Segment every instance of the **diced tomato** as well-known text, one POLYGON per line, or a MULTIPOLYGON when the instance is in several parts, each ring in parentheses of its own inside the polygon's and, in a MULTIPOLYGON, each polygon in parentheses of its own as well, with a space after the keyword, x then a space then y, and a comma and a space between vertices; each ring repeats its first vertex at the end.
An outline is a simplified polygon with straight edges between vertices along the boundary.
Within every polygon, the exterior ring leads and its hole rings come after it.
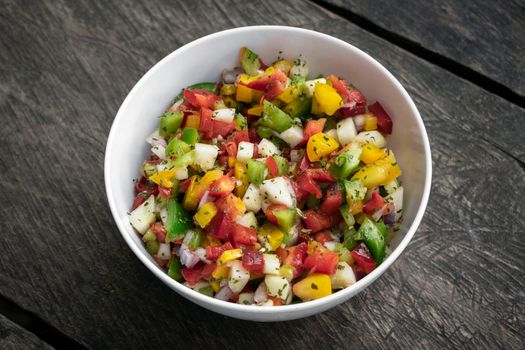
POLYGON ((391 118, 388 114, 383 108, 379 102, 377 102, 367 107, 369 108, 367 109, 376 116, 377 120, 377 126, 379 131, 385 134, 391 134, 393 127, 393 122, 391 118))
POLYGON ((337 254, 331 251, 320 245, 316 247, 313 253, 309 254, 306 258, 304 262, 304 268, 308 270, 313 271, 320 273, 333 274, 335 273, 339 258, 337 254))
POLYGON ((367 274, 376 268, 376 263, 372 257, 367 247, 361 242, 355 249, 351 251, 351 254, 357 267, 357 270, 367 274))
POLYGON ((224 251, 233 249, 233 245, 229 242, 227 242, 220 246, 214 247, 213 247, 209 245, 206 247, 206 258, 209 260, 216 260, 224 251))
POLYGON ((238 130, 234 132, 233 133, 233 140, 236 144, 237 145, 241 142, 248 142, 250 141, 249 134, 248 130, 238 130))
POLYGON ((233 141, 229 141, 224 143, 224 147, 228 156, 232 157, 236 157, 237 153, 237 144, 233 141))
POLYGON ((313 209, 310 209, 304 212, 306 217, 303 220, 306 227, 311 230, 312 233, 314 233, 327 229, 331 228, 333 225, 333 220, 331 216, 321 213, 320 213, 313 209))
POLYGON ((299 171, 303 171, 309 168, 311 164, 307 156, 306 151, 305 153, 301 159, 299 163, 299 168, 298 166, 299 171))
POLYGON ((264 92, 264 99, 270 100, 276 97, 282 93, 286 88, 288 77, 280 70, 277 67, 272 73, 266 74, 262 76, 256 80, 249 83, 240 83, 250 88, 264 92))
POLYGON ((327 80, 331 82, 332 86, 339 94, 345 102, 348 101, 350 91, 348 88, 347 83, 343 80, 340 79, 333 75, 328 75, 327 80))
POLYGON ((305 126, 303 134, 303 140, 294 148, 301 148, 305 146, 312 135, 322 132, 327 119, 325 118, 321 118, 317 120, 308 120, 308 121, 305 126))
POLYGON ((241 200, 233 194, 229 192, 229 194, 223 196, 218 199, 215 203, 218 209, 224 213, 225 215, 232 219, 236 218, 241 214, 240 209, 241 211, 240 205, 242 205, 241 200))
POLYGON ((318 181, 324 183, 335 183, 337 180, 331 173, 324 169, 320 168, 312 168, 305 170, 308 174, 313 180, 318 181))
POLYGON ((370 215, 381 208, 382 208, 385 203, 385 201, 383 197, 376 191, 373 191, 370 199, 367 203, 363 205, 363 212, 370 215))
POLYGON ((178 186, 179 190, 182 192, 186 192, 191 183, 196 179, 193 177, 191 177, 187 179, 180 182, 178 186))
POLYGON ((332 184, 328 189, 326 193, 326 198, 320 207, 321 212, 328 214, 334 214, 338 212, 339 208, 342 204, 342 195, 337 184, 332 184))
POLYGON ((218 212, 214 217, 210 223, 207 228, 207 232, 216 237, 223 240, 228 240, 232 232, 233 232, 234 222, 229 216, 222 212, 218 212))
POLYGON ((315 234, 315 240, 320 243, 323 244, 326 242, 332 241, 334 239, 332 239, 330 231, 321 231, 315 234))
POLYGON ((212 262, 210 263, 205 265, 202 270, 201 273, 201 277, 204 278, 208 278, 212 275, 211 274, 215 269, 217 265, 215 265, 217 264, 212 262))
POLYGON ((297 180, 298 188, 304 193, 313 195, 317 198, 320 199, 322 196, 322 192, 319 186, 305 171, 297 176, 297 180))
POLYGON ((222 100, 220 97, 208 91, 200 89, 184 89, 183 93, 184 97, 190 105, 196 108, 208 108, 212 109, 214 107, 215 103, 222 100))
POLYGON ((225 122, 217 120, 212 120, 212 137, 210 138, 219 137, 217 136, 227 137, 235 128, 235 123, 233 122, 225 122))
POLYGON ((135 182, 135 190, 137 194, 142 192, 146 192, 150 195, 157 195, 158 193, 158 188, 156 184, 152 182, 144 176, 141 176, 139 180, 135 182))
POLYGON ((297 243, 308 243, 310 239, 310 236, 307 234, 300 231, 298 232, 300 232, 297 238, 297 243))
POLYGON ((202 138, 206 140, 211 139, 220 135, 224 137, 228 136, 235 128, 235 122, 225 122, 217 120, 212 119, 213 110, 203 107, 201 110, 201 114, 199 128, 202 138))
POLYGON ((278 167, 276 162, 272 155, 266 158, 266 165, 268 166, 268 170, 271 177, 277 177, 278 175, 278 167))
POLYGON ((235 179, 229 176, 225 175, 213 182, 209 188, 209 193, 214 196, 221 196, 226 195, 230 193, 235 189, 236 181, 235 179))
POLYGON ((299 276, 302 272, 304 268, 303 265, 305 259, 307 255, 308 246, 307 243, 302 242, 295 246, 285 249, 286 256, 283 258, 281 258, 283 265, 289 265, 294 267, 294 278, 299 276))
POLYGON ((159 222, 154 222, 156 223, 151 224, 150 228, 152 231, 156 236, 158 241, 164 243, 166 239, 167 231, 163 225, 163 224, 159 222))
POLYGON ((247 250, 243 252, 242 260, 242 264, 244 268, 251 272, 255 272, 255 273, 264 271, 263 270, 264 264, 264 259, 263 254, 257 251, 247 250))
POLYGON ((255 229, 248 227, 242 226, 244 225, 235 224, 233 232, 232 239, 236 244, 240 244, 246 246, 250 246, 254 245, 257 241, 257 233, 255 229))
POLYGON ((200 262, 191 268, 184 267, 181 269, 181 273, 184 278, 188 283, 188 284, 193 285, 197 283, 201 278, 202 276, 202 272, 204 267, 204 263, 200 262))
POLYGON ((132 211, 145 202, 150 195, 148 192, 144 191, 139 193, 138 193, 134 200, 133 204, 132 205, 132 211))
POLYGON ((164 199, 168 199, 170 197, 171 193, 171 188, 166 188, 162 186, 159 185, 158 188, 159 193, 162 198, 164 199))
MULTIPOLYGON (((250 142, 257 144, 257 143, 261 141, 261 139, 259 135, 258 136, 256 127, 251 127, 253 128, 250 128, 248 132, 249 132, 249 138, 250 142)), ((254 158, 257 158, 255 155, 254 158)))

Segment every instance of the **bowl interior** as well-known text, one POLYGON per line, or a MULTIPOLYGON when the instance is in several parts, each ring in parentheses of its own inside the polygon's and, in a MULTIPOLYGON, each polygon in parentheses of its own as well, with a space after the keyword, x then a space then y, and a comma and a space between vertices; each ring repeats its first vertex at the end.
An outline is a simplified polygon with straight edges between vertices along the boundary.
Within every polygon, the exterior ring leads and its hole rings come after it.
MULTIPOLYGON (((184 296, 194 299, 200 304, 207 303, 206 307, 225 313, 224 308, 236 311, 231 316, 250 318, 242 314, 247 309, 253 314, 254 309, 239 305, 233 305, 213 300, 208 301, 165 276, 145 250, 140 239, 128 223, 127 214, 134 197, 132 181, 139 176, 139 168, 143 160, 149 156, 149 148, 145 141, 146 137, 158 127, 158 117, 169 107, 170 103, 183 87, 202 81, 216 81, 224 68, 234 67, 237 63, 239 48, 245 45, 260 54, 264 62, 271 63, 279 56, 293 59, 302 55, 308 63, 311 78, 321 74, 334 74, 344 78, 362 91, 370 102, 378 100, 394 120, 393 134, 388 138, 388 147, 393 149, 403 172, 402 180, 405 189, 404 206, 404 218, 400 229, 391 245, 392 257, 384 261, 378 270, 348 289, 334 294, 339 296, 323 305, 323 299, 299 305, 315 304, 310 313, 318 312, 349 298, 376 278, 391 264, 407 244, 420 221, 428 196, 430 177, 430 160, 427 136, 418 112, 404 89, 382 66, 358 49, 337 39, 314 32, 295 28, 266 26, 241 28, 214 34, 191 43, 172 53, 152 68, 137 84, 130 93, 121 107, 114 122, 107 145, 105 170, 107 194, 114 217, 124 237, 138 256, 159 277, 184 296)), ((277 314, 285 310, 281 307, 273 309, 272 314, 277 314)), ((279 318, 293 318, 307 315, 303 313, 290 317, 282 316, 279 318)))

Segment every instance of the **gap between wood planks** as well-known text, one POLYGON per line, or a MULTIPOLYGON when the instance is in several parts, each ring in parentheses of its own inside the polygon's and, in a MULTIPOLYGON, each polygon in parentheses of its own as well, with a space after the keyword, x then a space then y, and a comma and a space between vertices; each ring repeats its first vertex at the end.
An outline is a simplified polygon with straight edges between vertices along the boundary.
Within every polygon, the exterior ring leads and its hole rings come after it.
POLYGON ((362 16, 354 13, 348 10, 321 0, 307 0, 312 3, 351 22, 361 28, 411 53, 416 56, 440 67, 465 80, 469 81, 487 91, 523 108, 525 108, 525 97, 513 91, 506 86, 474 70, 473 69, 443 55, 430 50, 411 40, 396 33, 390 31, 362 16))
POLYGON ((36 315, 28 311, 23 309, 15 303, 2 295, 0 295, 0 313, 13 322, 22 327, 50 345, 58 349, 86 349, 88 348, 64 334, 54 327, 36 315))

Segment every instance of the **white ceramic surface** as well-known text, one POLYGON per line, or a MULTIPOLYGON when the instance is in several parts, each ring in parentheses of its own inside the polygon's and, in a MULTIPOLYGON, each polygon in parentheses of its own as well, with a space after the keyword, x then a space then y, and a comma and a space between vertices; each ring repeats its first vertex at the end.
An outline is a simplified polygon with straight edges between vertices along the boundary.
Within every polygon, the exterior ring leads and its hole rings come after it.
POLYGON ((116 116, 110 132, 105 155, 105 183, 110 208, 119 229, 127 243, 140 260, 162 281, 182 296, 210 310, 233 317, 257 321, 284 321, 309 316, 329 309, 347 300, 368 286, 390 267, 411 240, 423 216, 429 196, 431 179, 431 159, 428 139, 423 123, 416 107, 404 88, 385 68, 364 52, 345 42, 321 33, 297 28, 277 26, 255 26, 233 29, 213 34, 194 41, 178 49, 159 62, 144 75, 127 96, 116 116), (393 149, 403 172, 402 178, 405 190, 404 209, 404 219, 401 228, 391 246, 392 252, 378 268, 352 286, 321 299, 298 304, 276 307, 260 307, 235 304, 217 300, 198 293, 171 279, 154 261, 145 250, 139 237, 132 229, 128 221, 127 214, 134 198, 132 179, 137 178, 142 160, 149 156, 149 148, 144 140, 158 125, 158 119, 183 87, 202 81, 216 81, 223 69, 237 64, 240 46, 246 46, 260 54, 264 62, 272 62, 281 50, 281 56, 294 59, 301 53, 308 63, 311 77, 324 73, 343 77, 362 91, 370 102, 379 100, 394 122, 394 132, 388 139, 389 147, 393 149))

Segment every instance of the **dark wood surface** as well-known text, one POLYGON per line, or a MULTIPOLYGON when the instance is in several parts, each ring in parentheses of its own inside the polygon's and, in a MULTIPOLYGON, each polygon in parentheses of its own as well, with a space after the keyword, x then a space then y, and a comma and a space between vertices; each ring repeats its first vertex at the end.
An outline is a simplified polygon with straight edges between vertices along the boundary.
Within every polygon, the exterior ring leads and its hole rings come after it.
MULTIPOLYGON (((420 348, 500 348, 523 349, 525 345, 525 200, 525 147, 523 140, 525 110, 362 29, 347 20, 312 3, 298 0, 253 2, 229 1, 214 2, 150 1, 93 2, 39 1, 21 4, 13 0, 4 0, 1 5, 0 28, 0 108, 1 116, 0 141, 1 221, 4 229, 0 239, 0 295, 54 327, 71 340, 88 348, 262 348, 420 348), (433 154, 434 173, 431 197, 425 217, 409 247, 387 273, 360 295, 324 314, 285 323, 249 323, 214 314, 183 299, 153 276, 129 250, 113 221, 106 201, 103 178, 103 161, 106 138, 117 109, 135 82, 156 62, 175 49, 203 35, 228 28, 255 24, 282 24, 308 28, 333 35, 358 46, 376 58, 398 78, 415 101, 427 127, 433 154)), ((0 333, 18 333, 0 339, 0 349, 14 343, 32 345, 23 331, 2 320, 0 333)), ((516 69, 517 62, 501 62, 508 70, 516 69)))
POLYGON ((39 349, 43 350, 52 349, 50 345, 40 339, 32 333, 19 326, 0 314, 0 344, 2 349, 6 350, 25 349, 29 350, 34 349, 39 349))
POLYGON ((525 2, 517 0, 498 0, 494 1, 476 0, 467 1, 439 0, 422 1, 414 0, 377 1, 359 0, 319 0, 347 10, 352 14, 362 17, 387 31, 394 33, 423 47, 430 51, 451 59, 509 88, 520 96, 525 97, 525 58, 522 54, 525 50, 525 2))

